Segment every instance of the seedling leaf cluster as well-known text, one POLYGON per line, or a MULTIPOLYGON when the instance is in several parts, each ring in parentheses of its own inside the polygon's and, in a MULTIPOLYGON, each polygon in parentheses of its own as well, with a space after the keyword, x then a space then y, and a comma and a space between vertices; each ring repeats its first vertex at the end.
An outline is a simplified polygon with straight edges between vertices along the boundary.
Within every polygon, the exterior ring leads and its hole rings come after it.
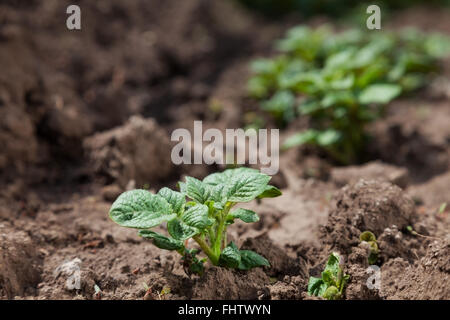
POLYGON ((214 173, 201 180, 191 177, 186 177, 185 181, 178 183, 179 191, 163 188, 156 194, 140 189, 128 191, 121 194, 112 205, 109 214, 110 218, 121 226, 139 229, 138 234, 143 237, 152 240, 154 245, 162 249, 176 251, 182 255, 185 269, 188 274, 193 273, 202 274, 205 258, 199 258, 198 254, 202 251, 213 265, 244 270, 262 266, 270 266, 269 262, 262 256, 252 251, 238 249, 236 245, 232 242, 227 243, 227 227, 232 224, 238 219, 247 223, 255 222, 259 220, 258 214, 250 210, 241 208, 234 209, 236 204, 251 201, 255 199, 276 197, 282 194, 280 190, 269 184, 271 177, 262 173, 257 170, 248 168, 228 169, 220 173, 214 173), (166 222, 168 235, 151 230, 166 222), (188 239, 193 239, 199 246, 201 250, 187 247, 188 239))
POLYGON ((338 253, 332 252, 329 257, 326 265, 324 270, 321 274, 321 278, 310 277, 308 284, 308 294, 322 297, 328 300, 337 300, 342 298, 344 290, 346 284, 349 279, 349 275, 345 275, 342 268, 340 264, 340 257, 338 253))
POLYGON ((367 243, 369 245, 369 249, 368 262, 371 266, 377 262, 379 253, 379 249, 376 237, 372 232, 368 231, 365 231, 361 233, 360 237, 360 241, 363 242, 367 243))
POLYGON ((316 29, 300 26, 289 30, 285 38, 277 42, 276 47, 280 54, 272 59, 259 59, 254 61, 251 66, 253 74, 248 83, 250 94, 261 101, 260 105, 263 110, 273 115, 279 125, 284 125, 301 116, 307 116, 310 122, 309 129, 298 133, 287 139, 284 144, 285 149, 306 143, 318 146, 326 151, 339 162, 346 164, 359 160, 368 139, 366 125, 382 116, 386 105, 401 94, 410 92, 426 84, 430 74, 439 70, 438 59, 450 53, 450 39, 440 34, 425 34, 413 29, 407 29, 397 32, 368 32, 352 29, 339 33, 334 33, 330 27, 326 25, 316 29))

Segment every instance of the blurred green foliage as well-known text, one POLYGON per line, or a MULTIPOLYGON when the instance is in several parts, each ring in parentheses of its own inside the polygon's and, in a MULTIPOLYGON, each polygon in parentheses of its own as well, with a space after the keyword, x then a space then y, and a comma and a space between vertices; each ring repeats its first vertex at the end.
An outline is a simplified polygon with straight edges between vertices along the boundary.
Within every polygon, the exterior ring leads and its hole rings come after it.
POLYGON ((314 144, 325 150, 338 161, 344 164, 360 161, 362 152, 367 142, 366 125, 382 115, 386 104, 403 93, 412 91, 426 84, 431 73, 438 71, 438 59, 450 52, 450 39, 440 34, 434 33, 426 34, 414 29, 406 29, 397 32, 379 31, 372 32, 352 29, 339 33, 334 33, 329 25, 314 29, 304 26, 296 27, 288 31, 286 37, 276 43, 276 47, 280 54, 272 59, 260 59, 253 61, 251 67, 253 74, 248 83, 249 92, 255 98, 260 100, 262 109, 274 116, 281 127, 300 116, 308 116, 311 121, 310 129, 296 134, 285 141, 285 148, 303 144, 314 144))

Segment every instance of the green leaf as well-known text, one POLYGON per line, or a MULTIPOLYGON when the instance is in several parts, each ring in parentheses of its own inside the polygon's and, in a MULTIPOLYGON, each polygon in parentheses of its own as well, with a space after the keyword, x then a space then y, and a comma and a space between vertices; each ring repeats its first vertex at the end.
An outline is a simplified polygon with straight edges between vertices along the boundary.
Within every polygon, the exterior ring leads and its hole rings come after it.
MULTIPOLYGON (((289 89, 295 92, 302 93, 314 96, 319 94, 325 89, 326 85, 326 81, 325 81, 321 72, 316 70, 311 71, 297 74, 291 77, 289 84, 289 89)), ((279 85, 282 86, 282 84, 279 85)))
POLYGON ((327 286, 321 278, 311 277, 309 279, 308 286, 308 290, 307 288, 308 294, 316 296, 322 296, 323 294, 326 290, 328 286, 327 286))
POLYGON ((210 187, 210 194, 209 199, 213 201, 216 204, 215 207, 219 206, 220 208, 224 207, 227 201, 227 185, 225 184, 218 184, 210 187))
POLYGON ((339 266, 340 260, 340 256, 336 252, 332 252, 330 255, 325 268, 324 271, 325 272, 330 272, 332 276, 336 278, 337 279, 339 271, 340 271, 340 264, 339 266))
POLYGON ((208 211, 209 211, 207 206, 202 204, 196 204, 186 210, 181 218, 184 223, 189 226, 202 230, 210 226, 214 223, 214 220, 208 217, 208 211))
POLYGON ((178 219, 172 219, 174 220, 170 220, 167 224, 167 229, 169 233, 174 239, 182 241, 186 240, 192 237, 200 232, 198 229, 190 226, 178 219))
POLYGON ((258 74, 271 74, 276 73, 278 68, 276 63, 274 60, 268 59, 259 59, 252 61, 252 62, 250 67, 252 72, 258 74))
POLYGON ((272 198, 277 197, 282 195, 282 192, 276 187, 271 185, 267 185, 264 191, 258 197, 259 199, 266 198, 272 198))
POLYGON ((337 281, 337 277, 334 275, 333 275, 331 270, 326 270, 321 273, 321 277, 324 283, 328 285, 328 286, 335 285, 336 285, 337 281))
POLYGON ((241 263, 241 256, 239 251, 235 244, 233 242, 229 242, 231 243, 224 249, 220 255, 219 260, 219 264, 222 266, 230 268, 238 268, 240 263, 241 263))
POLYGON ((181 181, 177 183, 177 185, 181 193, 186 194, 187 190, 186 192, 186 184, 185 182, 181 182, 181 181))
POLYGON ((424 44, 426 49, 427 53, 434 57, 440 58, 444 58, 450 55, 450 38, 447 36, 438 33, 434 33, 427 37, 427 38, 424 44))
POLYGON ((447 202, 446 204, 445 202, 441 204, 438 211, 438 214, 442 214, 445 210, 447 206, 447 202))
POLYGON ((251 168, 244 167, 240 167, 240 168, 231 169, 227 169, 222 172, 216 173, 211 174, 204 178, 203 182, 209 185, 215 186, 220 184, 224 184, 225 185, 230 182, 231 179, 236 176, 241 174, 248 173, 259 173, 259 171, 255 169, 251 168))
POLYGON ((360 93, 359 98, 360 103, 367 104, 373 103, 386 104, 398 96, 401 92, 401 88, 399 85, 391 84, 375 84, 370 86, 365 89, 360 93))
POLYGON ((295 99, 294 95, 291 92, 287 91, 281 91, 277 93, 271 98, 271 99, 262 104, 262 106, 263 110, 270 111, 285 111, 293 108, 294 107, 295 99))
POLYGON ((303 115, 307 115, 312 114, 322 109, 322 106, 320 102, 316 100, 307 100, 300 104, 298 107, 299 112, 303 115))
POLYGON ((168 188, 164 187, 164 188, 160 189, 158 193, 158 195, 164 198, 171 205, 174 212, 178 213, 182 213, 184 210, 185 199, 185 195, 180 192, 174 191, 168 188))
POLYGON ((254 76, 249 79, 247 86, 248 91, 252 97, 258 98, 262 98, 267 96, 269 92, 270 88, 270 81, 266 77, 258 76, 254 76))
POLYGON ((350 74, 345 77, 331 81, 330 85, 332 89, 337 90, 346 90, 352 88, 355 82, 355 78, 353 74, 350 74))
POLYGON ((308 285, 308 293, 311 295, 322 296, 327 299, 337 299, 341 298, 341 294, 349 277, 348 275, 344 275, 342 270, 340 266, 340 257, 338 253, 333 252, 330 255, 324 270, 321 275, 321 278, 310 277, 308 285), (329 289, 334 287, 338 289, 329 289))
POLYGON ((227 220, 233 220, 237 218, 247 223, 250 223, 259 221, 259 219, 258 215, 254 212, 250 210, 241 208, 239 208, 232 212, 228 215, 227 220))
POLYGON ((264 191, 271 177, 267 175, 260 173, 244 172, 241 174, 233 177, 228 186, 227 191, 227 195, 228 201, 235 202, 248 202, 254 199, 264 191))
POLYGON ((291 136, 287 139, 285 141, 282 146, 283 149, 287 149, 293 147, 309 143, 312 143, 316 141, 317 136, 319 132, 313 129, 310 129, 305 131, 297 133, 291 136))
POLYGON ((199 203, 203 203, 207 201, 210 195, 210 188, 200 180, 190 177, 186 177, 186 192, 187 196, 199 203))
POLYGON ((328 57, 325 63, 325 69, 341 69, 345 70, 350 68, 352 61, 352 57, 353 57, 355 53, 355 49, 353 48, 348 48, 348 49, 338 52, 328 57))
POLYGON ((295 96, 289 91, 279 91, 268 100, 261 103, 261 107, 262 109, 271 113, 276 117, 285 121, 291 121, 295 116, 295 96))
POLYGON ((162 249, 171 250, 178 250, 183 248, 184 247, 183 242, 163 235, 152 231, 150 230, 139 230, 139 235, 145 238, 152 239, 155 246, 156 246, 162 249))
MULTIPOLYGON (((389 66, 384 59, 380 59, 380 60, 372 62, 370 66, 366 67, 363 71, 357 78, 355 83, 358 88, 364 88, 380 79, 382 79, 384 75, 388 72, 389 66)), ((401 65, 398 66, 393 66, 389 72, 388 79, 391 75, 400 78, 404 70, 401 65)))
POLYGON ((341 138, 341 133, 335 130, 331 129, 328 129, 319 133, 317 136, 317 144, 320 146, 327 146, 332 145, 339 141, 341 138))
POLYGON ((365 241, 367 242, 372 241, 376 241, 376 237, 372 232, 368 231, 365 231, 360 234, 360 241, 365 241))
POLYGON ((126 191, 120 195, 112 205, 109 214, 110 217, 113 221, 122 226, 127 227, 143 229, 155 227, 165 221, 171 220, 177 216, 174 214, 170 205, 165 199, 157 195, 153 195, 147 190, 138 189, 136 190, 126 191))
POLYGON ((241 260, 241 261, 238 268, 242 270, 248 270, 257 267, 261 267, 265 266, 270 267, 270 265, 269 261, 260 255, 255 252, 248 250, 240 250, 241 260))
POLYGON ((356 99, 351 91, 344 90, 346 91, 332 91, 327 93, 320 103, 323 109, 324 108, 328 108, 337 105, 343 105, 348 106, 352 105, 356 103, 356 99))

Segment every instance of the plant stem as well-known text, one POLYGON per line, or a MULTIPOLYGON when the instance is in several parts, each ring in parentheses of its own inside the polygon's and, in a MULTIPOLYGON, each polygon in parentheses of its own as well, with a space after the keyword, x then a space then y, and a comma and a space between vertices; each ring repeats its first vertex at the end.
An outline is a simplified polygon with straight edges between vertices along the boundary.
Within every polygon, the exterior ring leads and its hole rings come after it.
POLYGON ((224 232, 224 235, 223 238, 224 236, 223 245, 221 249, 223 250, 226 246, 227 244, 227 234, 228 233, 224 232))
POLYGON ((213 264, 213 265, 217 265, 219 259, 217 254, 215 254, 215 253, 206 242, 200 235, 197 235, 192 238, 199 244, 199 245, 203 251, 208 257, 213 264))
POLYGON ((216 234, 216 238, 214 243, 213 246, 213 250, 216 256, 219 256, 221 251, 221 247, 223 234, 225 230, 225 224, 227 215, 233 204, 227 204, 224 209, 220 216, 219 223, 216 234))

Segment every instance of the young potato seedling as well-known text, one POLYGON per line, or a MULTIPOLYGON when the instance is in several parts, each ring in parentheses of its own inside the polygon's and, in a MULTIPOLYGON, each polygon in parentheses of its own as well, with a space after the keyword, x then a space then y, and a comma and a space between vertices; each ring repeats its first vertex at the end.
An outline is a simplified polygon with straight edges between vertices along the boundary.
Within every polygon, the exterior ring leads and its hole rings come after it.
POLYGON ((271 266, 264 257, 250 250, 241 250, 232 242, 227 243, 227 227, 237 219, 247 223, 255 222, 259 220, 258 214, 250 210, 241 208, 234 209, 236 204, 251 201, 255 199, 276 197, 281 195, 281 191, 275 187, 268 184, 271 178, 257 170, 243 167, 235 169, 228 169, 220 173, 214 173, 208 176, 201 181, 192 177, 186 177, 185 182, 178 182, 180 191, 175 191, 168 188, 162 188, 156 195, 142 189, 127 191, 120 195, 112 205, 109 215, 112 220, 121 226, 139 229, 138 234, 144 238, 151 239, 156 246, 162 249, 176 251, 182 255, 184 269, 189 274, 203 274, 205 258, 199 258, 198 254, 202 251, 213 265, 218 266, 243 270, 248 270, 255 267, 271 266), (150 229, 158 226, 166 222, 168 235, 164 235, 150 229), (188 239, 193 239, 199 246, 201 250, 194 248, 187 248, 188 239))
POLYGON ((370 250, 369 254, 368 259, 369 264, 372 265, 376 263, 378 259, 379 251, 378 245, 377 242, 376 237, 372 232, 368 231, 363 231, 360 236, 360 240, 361 242, 365 242, 369 244, 370 250))
POLYGON ((340 264, 340 257, 338 253, 334 252, 330 254, 330 255, 327 263, 324 270, 321 275, 322 278, 310 277, 308 284, 308 294, 322 297, 328 300, 337 300, 342 298, 345 285, 349 279, 349 275, 345 275, 340 264))
POLYGON ((447 203, 442 203, 440 206, 437 214, 439 215, 444 213, 447 207, 447 203))
POLYGON ((272 59, 260 59, 253 62, 251 66, 253 73, 248 84, 250 94, 261 101, 261 108, 272 115, 281 127, 298 117, 307 117, 309 121, 309 129, 296 133, 285 141, 283 147, 287 148, 304 144, 311 144, 321 148, 337 161, 344 164, 360 161, 369 138, 366 131, 367 125, 382 116, 386 105, 401 94, 412 91, 426 84, 429 79, 429 75, 438 70, 438 59, 450 53, 450 39, 439 34, 425 34, 413 29, 408 29, 398 32, 365 32, 358 29, 352 29, 339 33, 334 33, 328 25, 316 29, 300 26, 289 30, 285 38, 277 43, 277 48, 280 54, 272 59))

